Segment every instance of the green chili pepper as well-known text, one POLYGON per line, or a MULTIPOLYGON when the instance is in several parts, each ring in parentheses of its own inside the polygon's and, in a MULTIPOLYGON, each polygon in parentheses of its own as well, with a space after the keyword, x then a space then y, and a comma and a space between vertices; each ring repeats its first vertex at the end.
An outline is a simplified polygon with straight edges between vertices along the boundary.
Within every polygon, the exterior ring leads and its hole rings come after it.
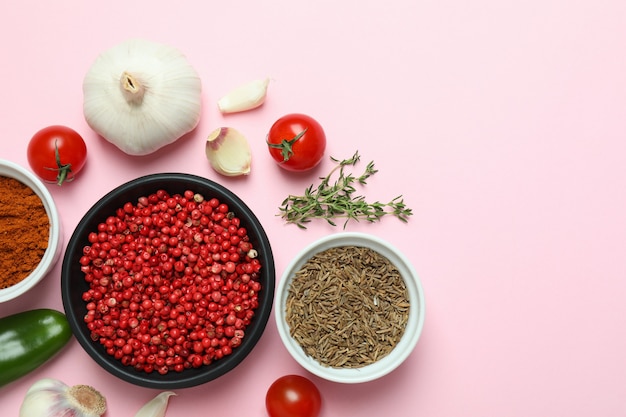
POLYGON ((58 311, 50 309, 35 309, 0 318, 0 387, 5 385, 25 375, 34 370, 50 359, 66 345, 71 338, 72 334, 69 324, 65 315, 58 311))

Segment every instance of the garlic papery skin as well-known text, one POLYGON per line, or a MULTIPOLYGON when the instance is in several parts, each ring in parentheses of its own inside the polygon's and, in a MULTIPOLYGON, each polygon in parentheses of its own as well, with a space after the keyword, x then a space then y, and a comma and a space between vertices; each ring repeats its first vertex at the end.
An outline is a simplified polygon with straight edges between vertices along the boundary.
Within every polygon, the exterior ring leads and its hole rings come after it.
POLYGON ((206 155, 213 169, 219 173, 226 176, 236 176, 249 174, 251 169, 251 150, 248 142, 245 136, 234 128, 228 127, 222 127, 215 130, 208 136, 206 146, 206 155))
POLYGON ((19 417, 100 417, 106 412, 106 401, 105 397, 92 387, 87 385, 79 385, 69 386, 58 380, 50 378, 45 378, 34 383, 28 390, 25 396, 19 411, 19 417))
POLYGON ((177 395, 173 392, 169 391, 164 391, 159 394, 145 404, 135 415, 135 417, 164 417, 168 404, 170 396, 177 395))
POLYGON ((221 113, 225 114, 245 111, 260 107, 265 101, 270 80, 267 78, 260 80, 255 80, 239 86, 229 92, 224 96, 218 100, 218 107, 221 113))
POLYGON ((201 79, 184 55, 177 49, 171 46, 141 39, 130 39, 105 51, 95 60, 83 79, 83 111, 86 122, 94 131, 129 155, 147 155, 175 141, 195 128, 199 122, 201 113, 201 79))

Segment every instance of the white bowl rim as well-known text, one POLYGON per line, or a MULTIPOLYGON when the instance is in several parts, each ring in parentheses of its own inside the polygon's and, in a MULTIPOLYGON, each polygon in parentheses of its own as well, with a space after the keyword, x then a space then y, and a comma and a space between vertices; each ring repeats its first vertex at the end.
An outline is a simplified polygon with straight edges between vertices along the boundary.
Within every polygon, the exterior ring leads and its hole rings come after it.
POLYGON ((48 247, 44 253, 41 260, 35 269, 25 278, 21 281, 9 287, 0 290, 0 302, 5 302, 13 299, 25 293, 41 281, 54 266, 58 259, 61 251, 62 241, 60 217, 52 195, 44 184, 35 174, 18 164, 8 160, 0 159, 0 176, 8 176, 16 179, 29 187, 40 197, 49 218, 50 224, 48 247))
POLYGON ((308 371, 317 376, 330 381, 344 383, 360 383, 375 380, 391 372, 401 365, 414 349, 420 337, 424 325, 425 313, 425 302, 423 288, 414 267, 405 255, 389 242, 374 235, 360 232, 338 232, 321 238, 309 244, 296 255, 285 269, 277 288, 275 304, 275 319, 281 340, 293 358, 308 371), (337 368, 325 367, 307 355, 295 340, 290 336, 288 326, 285 320, 285 306, 291 275, 301 267, 312 255, 328 248, 349 245, 370 247, 388 258, 399 270, 404 278, 412 305, 417 305, 417 308, 410 308, 409 318, 405 332, 398 344, 390 354, 373 364, 358 368, 337 368))

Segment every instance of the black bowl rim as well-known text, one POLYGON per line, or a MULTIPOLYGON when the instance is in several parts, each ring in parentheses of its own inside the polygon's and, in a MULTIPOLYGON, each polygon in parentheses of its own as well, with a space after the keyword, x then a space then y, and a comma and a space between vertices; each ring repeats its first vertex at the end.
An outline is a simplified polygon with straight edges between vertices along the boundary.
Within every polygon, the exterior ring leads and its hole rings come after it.
POLYGON ((249 207, 234 193, 215 181, 193 174, 173 172, 146 175, 127 182, 111 190, 101 198, 90 208, 77 225, 67 245, 62 264, 61 277, 61 285, 62 301, 71 330, 79 343, 92 359, 108 372, 127 382, 143 387, 159 389, 176 389, 192 387, 211 381, 229 372, 245 359, 257 343, 265 329, 271 313, 275 289, 275 264, 269 239, 259 220, 249 207), (255 317, 241 345, 234 349, 231 355, 217 360, 210 365, 196 369, 189 369, 182 372, 170 372, 164 376, 154 372, 149 374, 137 371, 131 367, 122 365, 118 360, 106 354, 103 347, 90 339, 83 321, 72 304, 71 270, 77 266, 72 263, 72 252, 81 253, 86 240, 80 238, 93 229, 86 230, 88 224, 94 222, 99 223, 112 213, 105 213, 96 219, 96 213, 108 204, 112 204, 122 196, 140 186, 149 187, 155 192, 160 188, 167 189, 165 181, 174 180, 187 183, 186 189, 192 189, 196 186, 210 189, 223 196, 218 196, 221 202, 225 200, 245 225, 250 235, 256 238, 264 248, 258 252, 263 264, 263 276, 267 276, 267 282, 263 282, 262 299, 255 313, 255 317))

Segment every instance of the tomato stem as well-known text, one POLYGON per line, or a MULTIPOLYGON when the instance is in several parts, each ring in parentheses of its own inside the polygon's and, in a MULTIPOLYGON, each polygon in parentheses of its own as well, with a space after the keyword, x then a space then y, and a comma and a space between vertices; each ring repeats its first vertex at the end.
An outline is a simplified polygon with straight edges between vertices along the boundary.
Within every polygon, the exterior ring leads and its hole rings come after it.
POLYGON ((293 138, 291 139, 282 139, 279 144, 269 143, 269 141, 266 141, 270 148, 276 148, 281 150, 281 154, 283 158, 283 162, 287 162, 294 153, 293 150, 293 144, 301 138, 302 138, 308 129, 309 128, 305 128, 305 129, 293 138))
POLYGON ((55 139, 55 158, 57 166, 56 168, 47 168, 49 169, 58 171, 56 183, 60 186, 65 182, 69 182, 74 178, 69 175, 72 174, 71 164, 62 164, 60 158, 59 148, 55 139))

